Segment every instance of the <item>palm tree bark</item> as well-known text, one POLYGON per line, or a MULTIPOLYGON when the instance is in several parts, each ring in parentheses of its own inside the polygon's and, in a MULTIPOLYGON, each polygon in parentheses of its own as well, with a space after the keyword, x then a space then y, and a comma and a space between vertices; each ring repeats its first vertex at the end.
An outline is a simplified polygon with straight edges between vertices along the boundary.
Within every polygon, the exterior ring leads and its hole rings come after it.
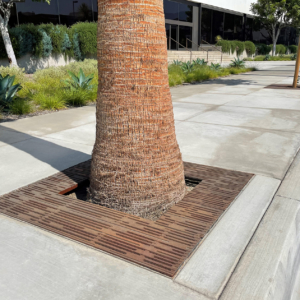
POLYGON ((186 190, 185 185, 183 164, 175 133, 173 109, 168 79, 167 47, 166 43, 165 26, 162 0, 98 0, 99 11, 98 32, 98 55, 99 85, 97 105, 97 113, 96 140, 93 152, 92 161, 90 192, 90 201, 131 214, 151 218, 183 198, 186 190))

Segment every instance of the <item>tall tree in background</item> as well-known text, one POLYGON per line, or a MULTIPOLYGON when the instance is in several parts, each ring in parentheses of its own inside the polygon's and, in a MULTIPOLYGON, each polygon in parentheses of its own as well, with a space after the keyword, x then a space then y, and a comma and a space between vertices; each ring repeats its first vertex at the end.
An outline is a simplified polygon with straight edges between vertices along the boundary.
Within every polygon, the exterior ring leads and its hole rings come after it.
POLYGON ((290 26, 298 28, 300 25, 300 0, 257 0, 257 2, 251 4, 251 10, 256 17, 256 21, 257 21, 264 27, 265 27, 269 34, 272 39, 273 46, 272 51, 273 57, 276 53, 276 45, 282 28, 290 26))
POLYGON ((108 0, 98 0, 99 19, 98 24, 98 56, 99 84, 97 106, 96 142, 93 151, 90 183, 90 201, 114 209, 144 217, 152 216, 181 200, 185 194, 185 185, 183 164, 175 133, 173 109, 168 79, 167 47, 166 43, 165 24, 162 0, 138 0, 132 1, 108 0))
MULTIPOLYGON (((21 0, 7 0, 9 1, 0 0, 0 29, 1 33, 4 43, 10 66, 13 66, 18 67, 17 61, 16 58, 8 30, 8 24, 11 14, 11 10, 15 2, 21 2, 21 0)), ((34 0, 32 1, 39 2, 47 2, 49 5, 51 0, 34 0)))

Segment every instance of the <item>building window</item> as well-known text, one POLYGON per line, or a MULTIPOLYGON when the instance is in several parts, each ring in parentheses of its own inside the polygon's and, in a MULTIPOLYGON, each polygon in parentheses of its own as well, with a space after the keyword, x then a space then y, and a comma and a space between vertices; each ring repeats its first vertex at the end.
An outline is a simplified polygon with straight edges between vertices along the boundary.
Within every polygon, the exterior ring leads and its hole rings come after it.
POLYGON ((184 26, 179 26, 179 44, 180 42, 179 48, 184 48, 184 47, 188 48, 192 48, 192 27, 184 26))
POLYGON ((32 0, 25 0, 24 3, 17 3, 17 8, 19 20, 20 25, 21 24, 28 23, 32 23, 37 25, 43 23, 50 23, 57 24, 59 23, 58 10, 58 6, 56 1, 51 1, 50 5, 46 3, 40 2, 32 2, 32 0))
POLYGON ((241 41, 244 40, 243 33, 243 16, 237 15, 235 15, 234 20, 234 39, 241 40, 241 41))
POLYGON ((234 18, 235 16, 231 14, 225 13, 224 28, 224 36, 223 38, 227 40, 233 40, 234 38, 234 30, 235 22, 234 18))
POLYGON ((179 21, 192 23, 193 21, 193 7, 194 6, 185 4, 167 0, 164 0, 164 7, 165 19, 174 20, 179 20, 179 21))
POLYGON ((219 36, 223 37, 224 23, 224 13, 219 11, 213 11, 213 18, 212 35, 212 43, 215 43, 215 39, 218 35, 219 36))
POLYGON ((75 0, 77 1, 69 0, 63 0, 65 1, 60 1, 59 6, 59 10, 61 23, 70 26, 77 22, 93 21, 93 15, 92 6, 93 2, 89 0, 75 0))
POLYGON ((179 26, 175 25, 166 24, 166 28, 167 44, 167 49, 170 50, 178 50, 177 37, 178 27, 179 26))
POLYGON ((164 0, 164 7, 165 19, 174 20, 178 20, 179 16, 178 15, 179 8, 178 7, 179 4, 175 2, 166 0, 164 0))
MULTIPOLYGON (((212 10, 204 8, 202 10, 201 24, 201 28, 202 40, 207 41, 205 42, 211 43, 212 41, 212 34, 211 36, 212 30, 212 10)), ((202 44, 202 41, 201 42, 202 44)))
POLYGON ((252 18, 248 18, 246 19, 245 32, 245 39, 249 41, 253 41, 253 20, 252 18))
POLYGON ((179 10, 179 21, 188 22, 192 23, 193 21, 193 6, 180 3, 179 4, 178 6, 179 10))

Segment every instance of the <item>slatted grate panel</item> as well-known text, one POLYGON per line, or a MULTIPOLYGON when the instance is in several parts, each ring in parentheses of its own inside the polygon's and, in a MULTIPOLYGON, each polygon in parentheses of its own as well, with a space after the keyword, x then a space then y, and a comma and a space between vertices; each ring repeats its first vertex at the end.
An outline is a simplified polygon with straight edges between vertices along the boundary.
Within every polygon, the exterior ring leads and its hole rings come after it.
POLYGON ((136 263, 168 276, 173 277, 184 262, 218 219, 247 183, 253 175, 244 173, 188 163, 185 163, 185 172, 187 177, 202 179, 202 182, 198 185, 180 202, 167 211, 160 219, 155 222, 82 201, 61 195, 75 188, 82 182, 87 180, 90 172, 90 161, 87 161, 57 174, 0 197, 0 213, 22 220, 58 234, 136 263))

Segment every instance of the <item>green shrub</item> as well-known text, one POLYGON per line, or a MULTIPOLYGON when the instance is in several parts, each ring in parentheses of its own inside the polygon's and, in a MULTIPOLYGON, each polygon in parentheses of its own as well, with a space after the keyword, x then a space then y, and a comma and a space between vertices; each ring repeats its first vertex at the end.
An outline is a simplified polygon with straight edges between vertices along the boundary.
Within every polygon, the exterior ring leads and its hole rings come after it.
POLYGON ((59 91, 55 91, 54 93, 48 94, 41 92, 36 93, 33 97, 33 99, 34 103, 40 107, 40 109, 45 110, 57 110, 62 109, 66 107, 66 102, 64 98, 63 99, 63 95, 64 94, 59 91))
POLYGON ((245 48, 245 43, 240 41, 235 41, 237 56, 239 56, 244 52, 245 48))
POLYGON ((216 44, 216 46, 221 46, 222 48, 222 52, 225 53, 234 53, 236 50, 237 55, 240 56, 243 52, 245 49, 245 43, 241 41, 234 40, 234 41, 223 40, 219 40, 216 44))
POLYGON ((15 76, 12 76, 8 75, 4 76, 0 75, 0 105, 4 107, 5 108, 11 105, 12 102, 18 91, 22 89, 22 88, 21 84, 17 83, 18 84, 14 84, 15 78, 15 76))
POLYGON ((209 63, 203 59, 198 58, 195 60, 193 60, 193 65, 196 66, 201 66, 206 65, 209 63))
POLYGON ((14 100, 10 106, 10 112, 13 114, 19 115, 28 114, 32 112, 33 110, 31 103, 25 99, 18 98, 14 100))
POLYGON ((172 64, 180 66, 182 63, 181 61, 177 60, 173 60, 173 63, 172 64))
MULTIPOLYGON (((27 53, 31 53, 35 58, 48 57, 52 54, 63 54, 76 59, 77 60, 83 60, 88 55, 97 55, 97 23, 95 22, 88 23, 88 22, 74 24, 70 29, 63 25, 43 24, 39 25, 29 24, 23 24, 18 27, 13 28, 9 30, 10 35, 13 47, 17 58, 23 56, 27 53)), ((3 40, 0 33, 0 58, 7 58, 7 56, 3 40)))
POLYGON ((69 71, 68 72, 70 79, 69 78, 65 80, 64 81, 64 82, 68 88, 69 88, 72 90, 89 90, 93 89, 93 85, 91 83, 94 77, 94 75, 93 74, 85 75, 81 67, 77 77, 73 72, 69 71))
POLYGON ((42 32, 39 27, 40 26, 36 26, 33 24, 23 24, 18 28, 20 28, 29 33, 30 33, 33 39, 32 46, 32 50, 29 52, 31 53, 36 57, 38 58, 43 57, 43 50, 44 46, 43 45, 43 41, 44 37, 42 32))
POLYGON ((243 44, 245 45, 245 49, 248 55, 252 55, 255 54, 256 50, 255 44, 254 43, 250 41, 247 41, 243 44))
POLYGON ((229 65, 232 67, 235 68, 243 68, 245 67, 245 63, 244 61, 239 59, 239 58, 236 59, 235 57, 234 60, 230 61, 233 62, 229 65))
MULTIPOLYGON (((16 57, 18 58, 23 56, 26 54, 31 52, 33 47, 33 38, 32 34, 18 27, 16 27, 9 30, 11 40, 15 40, 16 42, 15 46, 13 45, 15 52, 16 57)), ((5 53, 5 57, 7 57, 6 52, 5 53)))
POLYGON ((291 60, 296 60, 297 58, 297 54, 293 54, 291 57, 291 60))
POLYGON ((73 25, 70 29, 71 32, 73 37, 73 49, 75 57, 79 60, 83 60, 88 54, 96 55, 97 53, 97 23, 95 22, 88 23, 88 22, 77 23, 73 25))
POLYGON ((221 70, 221 65, 219 63, 213 64, 215 63, 211 63, 210 68, 210 69, 214 71, 218 71, 221 70))
POLYGON ((289 47, 288 45, 288 48, 291 54, 296 54, 298 50, 298 46, 294 45, 290 45, 289 47))
POLYGON ((186 79, 186 77, 181 68, 179 65, 178 65, 173 64, 168 67, 169 79, 169 84, 171 87, 174 86, 182 84, 186 79))
POLYGON ((71 49, 72 45, 69 38, 68 33, 68 29, 66 26, 62 25, 44 24, 39 25, 39 27, 46 32, 49 37, 51 38, 52 46, 53 48, 52 53, 57 54, 64 54, 66 51, 71 49))
POLYGON ((53 49, 51 37, 48 35, 47 34, 43 29, 39 29, 42 35, 42 57, 45 58, 49 57, 51 54, 53 49))
POLYGON ((216 46, 221 46, 222 48, 222 52, 224 53, 228 53, 230 54, 231 49, 231 45, 230 41, 224 40, 219 40, 216 44, 216 46))
POLYGON ((189 73, 193 70, 194 66, 194 64, 189 61, 187 62, 183 62, 180 67, 181 67, 182 71, 187 74, 188 73, 189 73))
POLYGON ((259 55, 266 55, 270 53, 272 49, 272 46, 264 44, 256 44, 256 47, 259 55))
POLYGON ((68 90, 64 91, 64 98, 66 102, 69 106, 83 106, 87 104, 88 102, 95 101, 97 97, 97 91, 89 90, 84 90, 81 89, 77 90, 68 90))
POLYGON ((0 66, 0 75, 4 77, 7 75, 14 76, 15 76, 15 80, 14 82, 15 84, 19 83, 22 84, 25 82, 26 78, 25 73, 25 69, 14 67, 8 67, 0 66))
POLYGON ((231 67, 227 68, 221 68, 217 63, 218 67, 214 69, 209 66, 204 65, 200 66, 201 65, 195 65, 191 72, 185 74, 179 66, 173 64, 169 66, 169 84, 171 87, 174 86, 179 85, 185 82, 188 83, 201 82, 207 80, 229 75, 232 74, 238 74, 256 70, 253 68, 235 68, 231 67))
POLYGON ((285 54, 287 49, 286 48, 284 45, 280 44, 276 45, 276 54, 285 54))

